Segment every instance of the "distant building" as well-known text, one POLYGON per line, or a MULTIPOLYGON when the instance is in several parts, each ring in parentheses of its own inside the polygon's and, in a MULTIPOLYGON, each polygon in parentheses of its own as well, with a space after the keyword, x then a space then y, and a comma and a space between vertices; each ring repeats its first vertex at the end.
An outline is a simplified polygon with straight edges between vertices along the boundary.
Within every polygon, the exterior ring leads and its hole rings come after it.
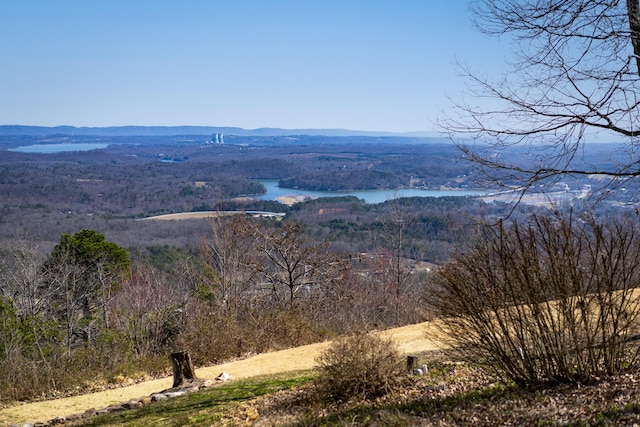
POLYGON ((224 137, 222 133, 218 134, 217 132, 212 138, 212 142, 213 142, 216 144, 224 144, 224 137))

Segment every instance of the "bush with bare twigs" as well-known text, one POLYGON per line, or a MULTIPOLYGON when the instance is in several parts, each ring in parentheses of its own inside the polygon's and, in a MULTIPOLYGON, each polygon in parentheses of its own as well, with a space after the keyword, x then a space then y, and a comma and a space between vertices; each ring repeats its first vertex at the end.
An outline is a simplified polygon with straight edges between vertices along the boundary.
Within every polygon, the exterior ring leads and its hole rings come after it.
POLYGON ((381 337, 373 333, 358 333, 352 336, 341 338, 333 342, 331 346, 320 355, 317 360, 319 373, 317 380, 320 392, 325 398, 342 400, 357 397, 368 398, 382 395, 392 390, 402 377, 403 366, 397 345, 392 340, 381 337))
POLYGON ((507 378, 522 386, 559 382, 588 381, 605 374, 611 374, 638 364, 640 353, 636 341, 640 333, 640 298, 636 288, 640 287, 640 232, 636 219, 611 219, 604 223, 591 217, 559 216, 534 216, 526 223, 482 227, 477 240, 456 256, 437 273, 438 290, 433 302, 441 317, 450 343, 468 358, 485 361, 495 367, 507 378))

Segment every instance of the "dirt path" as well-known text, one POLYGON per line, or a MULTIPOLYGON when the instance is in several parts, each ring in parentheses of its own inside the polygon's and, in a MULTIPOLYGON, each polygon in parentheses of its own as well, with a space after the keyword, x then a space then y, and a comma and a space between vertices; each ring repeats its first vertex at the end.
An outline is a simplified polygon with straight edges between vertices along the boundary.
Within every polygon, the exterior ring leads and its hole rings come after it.
MULTIPOLYGON (((83 412, 91 408, 98 409, 129 400, 136 399, 170 388, 172 384, 172 377, 167 377, 116 389, 48 401, 30 403, 12 407, 0 411, 0 425, 22 424, 29 422, 49 420, 59 416, 66 416, 83 412)), ((319 343, 286 350, 262 354, 247 359, 199 369, 195 373, 200 378, 214 378, 223 372, 229 373, 236 379, 285 372, 309 369, 314 367, 316 358, 330 343, 319 343)), ((441 345, 425 336, 436 337, 437 333, 432 323, 422 323, 385 331, 385 335, 391 336, 399 345, 404 354, 416 353, 440 349, 441 345)))

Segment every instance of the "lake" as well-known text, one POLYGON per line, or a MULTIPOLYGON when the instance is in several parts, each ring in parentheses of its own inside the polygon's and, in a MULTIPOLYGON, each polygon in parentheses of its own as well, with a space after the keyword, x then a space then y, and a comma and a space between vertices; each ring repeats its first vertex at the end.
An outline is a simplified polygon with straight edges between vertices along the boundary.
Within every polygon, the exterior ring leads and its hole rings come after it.
POLYGON ((427 197, 464 196, 473 197, 485 195, 488 192, 473 190, 434 190, 412 189, 388 190, 370 190, 348 191, 313 191, 285 188, 278 187, 278 180, 260 180, 267 190, 265 194, 253 197, 256 199, 263 200, 276 200, 280 197, 291 196, 315 198, 324 197, 354 196, 370 204, 382 203, 396 198, 407 197, 427 197))
POLYGON ((9 151, 27 153, 37 153, 48 154, 64 152, 87 151, 106 148, 109 144, 105 143, 64 143, 62 144, 37 144, 13 148, 8 150, 9 151))

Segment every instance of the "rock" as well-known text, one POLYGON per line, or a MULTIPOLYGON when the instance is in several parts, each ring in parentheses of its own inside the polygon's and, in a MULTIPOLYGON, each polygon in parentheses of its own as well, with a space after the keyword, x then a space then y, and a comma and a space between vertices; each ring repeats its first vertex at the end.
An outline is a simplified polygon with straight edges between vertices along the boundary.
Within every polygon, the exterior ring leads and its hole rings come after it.
POLYGON ((232 378, 233 377, 229 374, 225 372, 222 372, 220 375, 215 378, 216 380, 221 381, 230 381, 232 378))
POLYGON ((68 416, 67 415, 66 420, 67 422, 80 420, 82 418, 82 414, 73 414, 68 416))
POLYGON ((200 385, 200 388, 207 388, 213 385, 213 381, 210 379, 208 379, 200 385))
POLYGON ((151 399, 152 399, 153 402, 159 402, 157 401, 167 400, 168 398, 165 394, 159 393, 152 395, 151 399))
POLYGON ((96 415, 97 413, 96 409, 94 408, 89 408, 91 409, 87 409, 82 415, 82 418, 88 418, 96 415))
POLYGON ((185 391, 174 391, 176 392, 171 392, 165 393, 166 397, 168 398, 172 398, 184 395, 186 394, 185 391))
POLYGON ((152 398, 150 397, 144 397, 139 400, 141 404, 146 406, 152 402, 152 398))
POLYGON ((121 406, 127 409, 131 409, 140 408, 144 405, 140 401, 134 400, 130 400, 132 401, 128 401, 121 404, 121 406))
POLYGON ((96 411, 96 414, 99 415, 117 412, 125 410, 126 408, 121 405, 113 405, 106 408, 100 409, 96 411))
POLYGON ((49 421, 50 424, 52 425, 63 424, 66 422, 66 418, 62 416, 59 416, 49 421))

